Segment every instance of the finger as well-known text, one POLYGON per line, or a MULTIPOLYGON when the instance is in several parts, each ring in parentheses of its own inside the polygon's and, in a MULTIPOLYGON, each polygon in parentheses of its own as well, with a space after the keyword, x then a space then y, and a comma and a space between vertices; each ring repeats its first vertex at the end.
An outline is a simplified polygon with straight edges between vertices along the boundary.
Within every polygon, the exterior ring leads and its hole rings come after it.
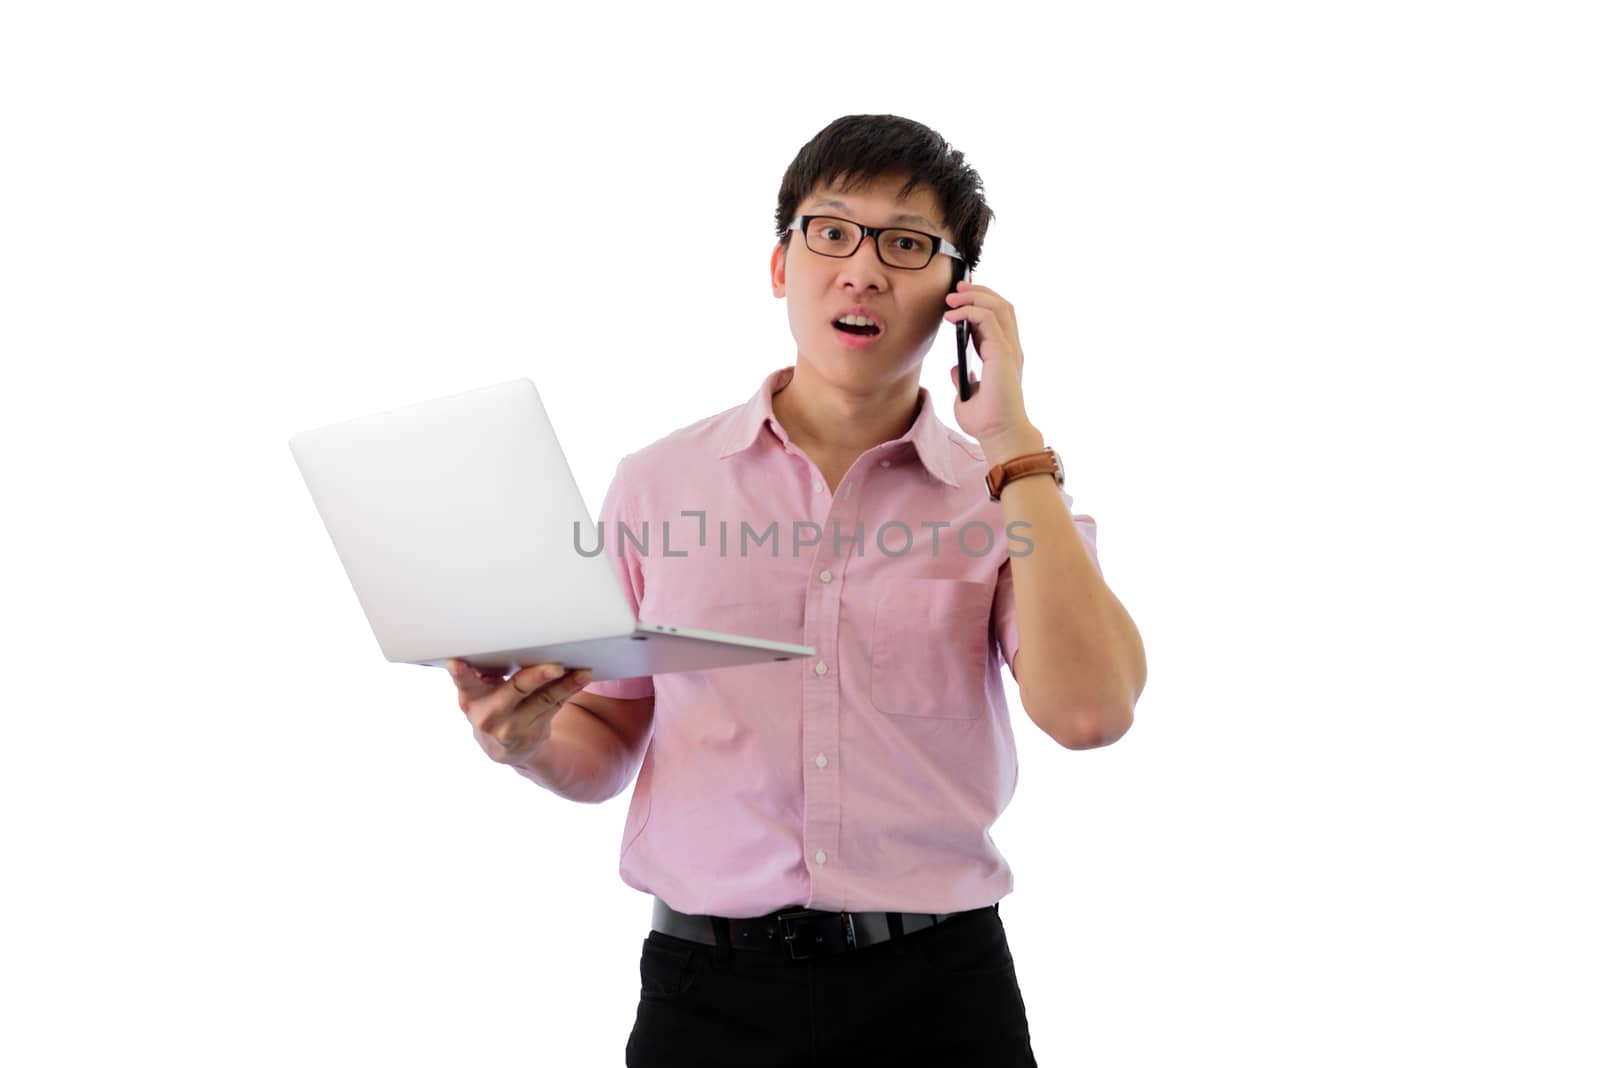
POLYGON ((554 665, 554 674, 539 681, 529 693, 520 700, 518 704, 526 704, 536 701, 544 703, 553 709, 559 707, 591 681, 592 673, 587 669, 577 668, 563 671, 560 665, 554 665))
POLYGON ((486 719, 480 729, 501 743, 509 751, 521 752, 542 736, 547 738, 555 716, 574 694, 590 681, 592 673, 586 669, 574 669, 538 686, 534 692, 503 714, 486 719))
POLYGON ((947 300, 955 303, 944 315, 945 321, 954 323, 967 318, 975 324, 984 324, 992 332, 1013 339, 1012 347, 1020 349, 1020 338, 1017 330, 1015 312, 1010 304, 997 297, 977 296, 969 293, 947 294, 947 300))
POLYGON ((448 658, 446 664, 447 669, 453 678, 459 675, 466 674, 482 678, 495 677, 503 677, 503 675, 497 675, 489 669, 480 668, 461 658, 448 658))
POLYGON ((468 709, 469 716, 479 728, 492 733, 495 725, 525 701, 537 693, 544 684, 562 673, 562 666, 558 664, 541 664, 519 670, 487 696, 465 703, 473 706, 468 709))
POLYGON ((993 310, 979 305, 968 304, 949 309, 944 315, 945 322, 956 322, 967 319, 977 322, 989 322, 995 320, 995 314, 993 310))
POLYGON ((973 295, 975 302, 1014 310, 1010 302, 1006 300, 990 287, 975 284, 968 282, 963 282, 958 284, 958 291, 955 295, 960 296, 973 295))
POLYGON ((480 697, 493 691, 502 680, 478 669, 461 660, 452 659, 447 662, 447 668, 459 691, 470 698, 480 697))
POLYGON ((945 321, 955 323, 968 320, 973 335, 979 343, 977 350, 979 359, 984 362, 995 357, 994 353, 985 354, 980 346, 995 341, 1000 341, 1002 350, 1019 348, 1005 319, 992 309, 973 305, 967 305, 947 311, 944 316, 945 321))
POLYGON ((546 663, 521 670, 511 677, 508 684, 510 690, 524 698, 529 696, 545 683, 562 675, 566 669, 559 663, 546 663))
POLYGON ((547 687, 552 693, 558 705, 564 703, 583 689, 592 679, 592 671, 585 668, 574 668, 561 677, 552 681, 547 687))
POLYGON ((466 665, 480 678, 495 683, 502 682, 507 678, 507 668, 481 668, 464 661, 460 662, 466 665))
POLYGON ((576 669, 566 673, 560 664, 547 664, 530 668, 518 673, 490 698, 478 721, 479 727, 492 734, 506 717, 524 710, 524 706, 535 707, 542 704, 547 711, 556 709, 591 680, 592 673, 586 669, 576 669))

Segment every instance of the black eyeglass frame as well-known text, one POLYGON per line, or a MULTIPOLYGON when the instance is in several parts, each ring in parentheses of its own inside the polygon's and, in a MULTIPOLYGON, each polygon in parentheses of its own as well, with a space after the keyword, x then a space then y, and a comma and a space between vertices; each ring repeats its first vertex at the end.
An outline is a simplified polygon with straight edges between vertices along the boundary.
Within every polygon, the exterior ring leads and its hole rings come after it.
POLYGON ((953 244, 940 236, 902 226, 882 227, 870 227, 845 217, 818 214, 800 216, 785 229, 800 232, 808 251, 830 258, 849 258, 856 254, 862 241, 872 237, 876 254, 884 266, 899 270, 925 270, 939 254, 947 255, 964 265, 967 261, 953 244), (879 235, 893 231, 904 231, 928 238, 934 245, 928 261, 919 267, 906 267, 890 263, 885 259, 879 240, 879 235), (812 248, 806 238, 810 221, 815 219, 830 219, 857 227, 861 232, 856 245, 846 254, 820 252, 812 248))

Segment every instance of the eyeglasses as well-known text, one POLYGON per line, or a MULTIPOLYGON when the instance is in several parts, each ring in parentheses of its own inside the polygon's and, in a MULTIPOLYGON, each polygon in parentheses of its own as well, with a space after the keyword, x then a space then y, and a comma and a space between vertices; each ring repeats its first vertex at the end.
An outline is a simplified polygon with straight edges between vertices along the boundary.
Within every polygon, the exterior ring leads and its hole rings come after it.
POLYGON ((840 217, 805 215, 790 224, 786 230, 802 232, 807 247, 813 252, 829 257, 846 258, 853 256, 864 238, 872 235, 881 262, 890 267, 911 270, 925 269, 937 253, 965 262, 955 246, 941 237, 910 229, 868 227, 840 217))

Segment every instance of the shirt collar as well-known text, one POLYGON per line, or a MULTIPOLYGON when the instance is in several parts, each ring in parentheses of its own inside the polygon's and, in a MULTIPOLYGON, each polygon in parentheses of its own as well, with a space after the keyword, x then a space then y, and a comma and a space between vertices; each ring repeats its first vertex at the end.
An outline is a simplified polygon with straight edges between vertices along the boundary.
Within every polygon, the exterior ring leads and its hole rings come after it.
MULTIPOLYGON (((719 460, 747 450, 770 421, 775 434, 782 438, 786 437, 773 415, 772 396, 792 380, 795 368, 792 364, 771 372, 749 401, 733 412, 729 427, 719 449, 719 460)), ((919 386, 917 415, 910 429, 895 441, 910 442, 925 469, 936 478, 953 487, 960 487, 954 475, 954 444, 947 429, 934 413, 932 396, 925 386, 919 386)))

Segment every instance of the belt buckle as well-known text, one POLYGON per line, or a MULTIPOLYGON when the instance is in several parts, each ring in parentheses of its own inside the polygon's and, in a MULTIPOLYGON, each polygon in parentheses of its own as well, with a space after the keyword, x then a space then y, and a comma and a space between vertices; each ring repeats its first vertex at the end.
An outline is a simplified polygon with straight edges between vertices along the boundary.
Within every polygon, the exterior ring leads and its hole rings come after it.
MULTIPOLYGON (((820 921, 829 914, 807 909, 799 909, 780 913, 775 916, 787 950, 792 960, 808 959, 815 954, 809 952, 801 953, 796 951, 797 930, 790 930, 789 921, 809 920, 820 921)), ((851 914, 847 912, 836 914, 842 919, 846 944, 849 949, 856 948, 856 935, 851 914)))

